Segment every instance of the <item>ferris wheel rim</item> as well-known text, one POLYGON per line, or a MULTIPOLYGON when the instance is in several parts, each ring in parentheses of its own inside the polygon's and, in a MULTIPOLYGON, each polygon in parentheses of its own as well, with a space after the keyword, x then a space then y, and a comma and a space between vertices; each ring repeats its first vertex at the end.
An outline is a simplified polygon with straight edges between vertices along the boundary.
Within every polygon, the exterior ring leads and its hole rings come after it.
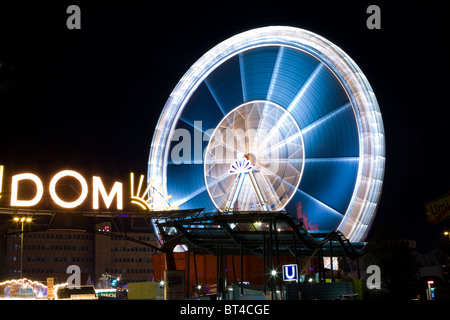
POLYGON ((189 98, 201 82, 219 65, 236 54, 253 47, 274 45, 285 46, 292 46, 300 50, 304 50, 324 63, 337 77, 345 88, 349 95, 353 110, 357 113, 357 123, 359 136, 360 158, 357 179, 349 207, 337 229, 343 232, 350 240, 359 240, 363 238, 371 224, 381 191, 381 185, 383 180, 385 155, 384 144, 384 130, 378 103, 371 87, 364 75, 354 61, 338 47, 324 38, 309 31, 293 27, 277 26, 272 26, 250 30, 229 38, 213 48, 204 55, 187 71, 171 94, 165 106, 158 123, 152 143, 149 161, 149 177, 158 177, 159 173, 163 173, 161 179, 163 186, 167 184, 165 172, 168 160, 168 148, 164 148, 168 144, 168 140, 176 126, 180 115, 189 98), (162 147, 165 154, 160 153, 162 147))

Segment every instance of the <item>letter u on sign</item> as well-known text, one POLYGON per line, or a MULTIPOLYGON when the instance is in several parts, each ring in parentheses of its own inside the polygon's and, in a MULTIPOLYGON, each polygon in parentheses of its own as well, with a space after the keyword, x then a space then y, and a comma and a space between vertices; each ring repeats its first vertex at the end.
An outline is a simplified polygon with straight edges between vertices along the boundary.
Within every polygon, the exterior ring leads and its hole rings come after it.
POLYGON ((298 268, 296 264, 292 264, 288 265, 283 265, 283 280, 286 281, 294 281, 298 280, 298 268))

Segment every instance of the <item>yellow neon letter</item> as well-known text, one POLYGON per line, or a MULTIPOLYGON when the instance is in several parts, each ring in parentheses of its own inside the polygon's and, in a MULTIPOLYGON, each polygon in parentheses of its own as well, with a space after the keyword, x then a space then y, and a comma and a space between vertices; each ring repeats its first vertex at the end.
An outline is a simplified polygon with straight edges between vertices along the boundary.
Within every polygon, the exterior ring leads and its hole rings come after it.
POLYGON ((42 183, 38 176, 30 173, 25 173, 23 174, 19 174, 12 177, 11 196, 11 206, 26 206, 24 207, 36 205, 41 199, 43 195, 43 191, 44 191, 42 183), (36 186, 36 194, 34 198, 30 200, 17 200, 18 194, 18 182, 21 180, 30 180, 34 182, 36 186))
POLYGON ((123 192, 122 183, 116 181, 111 191, 109 195, 108 195, 102 182, 100 177, 93 176, 93 209, 99 209, 99 191, 103 199, 107 208, 109 208, 116 194, 117 196, 117 209, 122 211, 123 207, 123 192))
POLYGON ((75 171, 71 170, 63 170, 55 175, 52 179, 49 186, 50 195, 55 203, 64 208, 73 208, 78 206, 86 199, 88 192, 88 186, 86 180, 80 174, 75 171), (67 202, 62 200, 57 196, 56 191, 56 184, 61 178, 67 176, 73 177, 79 181, 81 185, 82 189, 80 197, 76 200, 71 202, 67 202))

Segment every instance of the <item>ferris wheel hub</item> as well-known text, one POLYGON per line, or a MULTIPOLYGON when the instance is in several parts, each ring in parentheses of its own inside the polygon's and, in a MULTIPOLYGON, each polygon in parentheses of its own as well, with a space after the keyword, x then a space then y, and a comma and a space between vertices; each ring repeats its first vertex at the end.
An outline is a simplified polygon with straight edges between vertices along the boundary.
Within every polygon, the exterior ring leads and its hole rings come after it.
POLYGON ((210 139, 205 155, 205 176, 208 192, 217 209, 228 211, 233 204, 240 210, 252 210, 275 211, 282 210, 299 185, 304 161, 303 139, 299 127, 287 110, 270 101, 257 100, 244 103, 234 109, 225 116, 216 128, 210 139), (251 179, 239 178, 238 174, 249 174, 251 179))

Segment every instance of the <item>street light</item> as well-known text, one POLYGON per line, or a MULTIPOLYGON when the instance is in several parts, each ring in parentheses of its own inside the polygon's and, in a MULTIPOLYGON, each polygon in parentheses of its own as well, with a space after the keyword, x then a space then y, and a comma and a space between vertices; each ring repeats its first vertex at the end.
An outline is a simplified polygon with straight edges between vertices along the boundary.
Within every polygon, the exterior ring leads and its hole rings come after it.
POLYGON ((23 279, 23 232, 24 222, 30 222, 33 220, 29 217, 15 217, 12 219, 16 222, 21 222, 21 236, 20 234, 21 240, 21 246, 20 244, 21 253, 20 264, 21 262, 20 271, 20 278, 23 279))

